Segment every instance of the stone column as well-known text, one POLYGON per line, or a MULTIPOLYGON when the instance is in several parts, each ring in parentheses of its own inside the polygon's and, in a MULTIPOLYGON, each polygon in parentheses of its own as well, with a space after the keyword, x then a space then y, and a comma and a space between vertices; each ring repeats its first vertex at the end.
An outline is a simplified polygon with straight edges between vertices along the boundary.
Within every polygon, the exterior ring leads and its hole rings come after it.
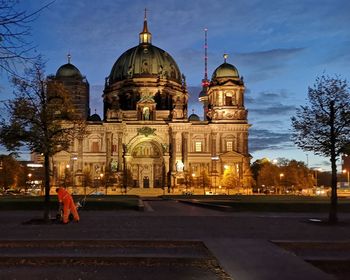
POLYGON ((119 172, 123 170, 123 145, 122 141, 123 137, 123 133, 122 132, 118 132, 118 170, 119 172))
POLYGON ((106 132, 106 166, 105 170, 108 171, 110 171, 111 156, 112 140, 112 133, 110 132, 106 132))
POLYGON ((211 155, 212 157, 217 156, 217 151, 216 146, 217 140, 216 142, 217 134, 218 133, 211 133, 211 155))
POLYGON ((168 176, 169 172, 169 155, 167 154, 165 155, 163 155, 163 160, 164 168, 163 173, 164 171, 163 178, 164 178, 163 183, 163 188, 169 188, 170 184, 168 176))
POLYGON ((184 166, 184 171, 188 171, 188 134, 190 133, 186 132, 183 132, 182 135, 182 159, 184 166))
POLYGON ((83 170, 83 139, 84 138, 80 137, 78 139, 78 153, 77 158, 78 156, 77 163, 77 169, 82 172, 83 170))
POLYGON ((176 152, 177 154, 176 145, 176 138, 177 132, 172 132, 171 135, 171 143, 172 147, 171 152, 171 156, 170 169, 172 172, 176 172, 176 152))
POLYGON ((238 151, 243 154, 244 154, 244 147, 245 149, 244 145, 245 147, 244 136, 242 132, 239 134, 239 146, 238 151))

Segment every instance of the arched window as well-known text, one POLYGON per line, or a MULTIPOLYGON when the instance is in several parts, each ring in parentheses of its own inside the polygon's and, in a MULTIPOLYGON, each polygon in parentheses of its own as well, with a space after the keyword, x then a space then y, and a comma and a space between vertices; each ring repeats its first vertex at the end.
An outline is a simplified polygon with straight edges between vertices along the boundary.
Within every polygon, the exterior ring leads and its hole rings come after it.
POLYGON ((228 92, 226 93, 225 94, 225 106, 230 106, 234 105, 234 101, 233 99, 234 97, 232 92, 228 92))

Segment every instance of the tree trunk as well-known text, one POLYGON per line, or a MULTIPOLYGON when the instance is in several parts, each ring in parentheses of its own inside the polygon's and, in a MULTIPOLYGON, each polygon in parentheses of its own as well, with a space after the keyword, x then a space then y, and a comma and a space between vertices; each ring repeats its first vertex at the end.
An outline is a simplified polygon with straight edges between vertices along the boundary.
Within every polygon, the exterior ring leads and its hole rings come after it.
POLYGON ((337 211, 337 170, 336 163, 335 142, 336 144, 335 137, 335 131, 334 126, 335 118, 334 101, 332 101, 330 105, 330 129, 331 129, 330 133, 331 151, 331 160, 330 158, 331 164, 332 175, 331 184, 331 201, 329 215, 329 223, 331 224, 335 224, 338 222, 337 211))
POLYGON ((44 219, 47 224, 50 220, 50 173, 49 160, 49 156, 50 155, 46 154, 44 156, 44 175, 45 189, 44 208, 44 219))
POLYGON ((331 224, 335 224, 338 222, 337 211, 337 173, 336 162, 335 158, 332 157, 331 162, 332 169, 331 188, 331 201, 329 215, 329 223, 331 224))

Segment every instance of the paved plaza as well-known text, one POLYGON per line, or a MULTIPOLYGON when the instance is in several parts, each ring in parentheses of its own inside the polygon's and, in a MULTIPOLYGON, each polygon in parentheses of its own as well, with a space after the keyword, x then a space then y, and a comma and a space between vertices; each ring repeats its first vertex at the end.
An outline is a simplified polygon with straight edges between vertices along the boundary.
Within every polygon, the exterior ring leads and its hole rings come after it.
MULTIPOLYGON (((194 206, 175 201, 148 198, 143 201, 145 211, 81 211, 81 222, 67 225, 54 224, 48 225, 24 225, 23 222, 43 216, 41 212, 23 211, 0 212, 0 279, 82 279, 218 279, 252 280, 260 279, 336 279, 334 275, 328 274, 304 260, 319 258, 328 259, 330 253, 310 250, 302 256, 280 244, 298 244, 304 242, 308 244, 337 244, 349 248, 350 228, 350 214, 340 214, 341 223, 333 227, 322 224, 308 222, 309 218, 327 218, 326 214, 298 213, 242 213, 226 212, 194 206)), ((333 250, 331 258, 336 259, 349 260, 349 250, 333 250)))

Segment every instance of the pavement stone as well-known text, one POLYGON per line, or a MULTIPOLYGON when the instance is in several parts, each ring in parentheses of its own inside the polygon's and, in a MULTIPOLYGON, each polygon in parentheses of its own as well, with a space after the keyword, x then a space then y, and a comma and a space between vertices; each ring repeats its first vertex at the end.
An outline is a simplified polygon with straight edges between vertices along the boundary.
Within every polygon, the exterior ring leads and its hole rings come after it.
MULTIPOLYGON (((300 241, 307 240, 332 242, 337 241, 347 241, 350 235, 350 214, 340 214, 339 219, 344 222, 336 227, 318 225, 306 222, 310 218, 325 218, 327 214, 303 213, 238 213, 217 211, 180 203, 174 201, 148 200, 143 202, 144 211, 84 211, 80 212, 81 220, 79 224, 24 225, 23 223, 33 218, 40 218, 43 213, 36 211, 0 211, 0 246, 8 241, 28 240, 34 242, 49 240, 69 241, 73 240, 102 242, 103 241, 145 241, 149 243, 163 241, 194 241, 203 242, 226 273, 234 280, 265 279, 334 279, 330 275, 321 271, 294 254, 274 244, 269 240, 285 240, 300 241)), ((130 261, 132 265, 126 266, 106 266, 102 268, 98 266, 84 266, 83 268, 69 265, 64 269, 59 266, 39 267, 33 272, 29 266, 12 267, 7 268, 0 265, 0 279, 23 279, 27 280, 42 279, 114 279, 117 274, 119 279, 164 279, 168 280, 176 279, 229 279, 226 274, 218 278, 217 274, 213 274, 203 266, 193 265, 192 270, 183 265, 171 266, 163 265, 139 265, 130 261), (28 278, 28 272, 33 273, 33 278, 28 278)), ((106 252, 99 254, 95 251, 101 258, 106 252)), ((82 256, 77 253, 77 257, 82 256)))

